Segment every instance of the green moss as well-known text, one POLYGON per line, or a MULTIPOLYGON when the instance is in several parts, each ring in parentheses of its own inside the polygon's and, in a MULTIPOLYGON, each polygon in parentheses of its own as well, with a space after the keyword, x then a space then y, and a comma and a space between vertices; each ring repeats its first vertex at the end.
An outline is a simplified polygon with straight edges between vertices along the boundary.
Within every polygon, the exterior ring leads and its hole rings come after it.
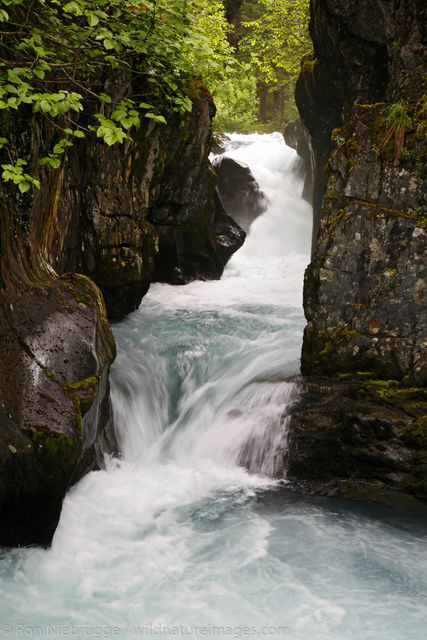
POLYGON ((403 434, 404 441, 409 445, 424 451, 423 458, 426 458, 425 462, 427 462, 427 415, 423 415, 416 420, 410 425, 406 428, 403 434))
POLYGON ((61 385, 64 390, 67 391, 70 398, 73 402, 75 410, 76 422, 76 426, 79 434, 82 434, 83 424, 83 417, 91 408, 95 400, 101 376, 92 376, 83 380, 72 383, 61 385))
POLYGON ((425 390, 416 387, 406 388, 401 388, 399 381, 395 380, 385 380, 372 379, 364 381, 365 387, 373 391, 379 397, 385 400, 402 401, 412 400, 420 397, 425 394, 425 390))
POLYGON ((356 375, 358 378, 373 378, 375 375, 375 373, 371 371, 366 372, 362 371, 358 371, 357 370, 356 375))
POLYGON ((68 435, 47 433, 40 431, 30 432, 29 436, 32 442, 34 451, 40 460, 40 462, 47 470, 47 472, 55 476, 62 477, 67 473, 71 473, 80 457, 81 453, 81 443, 68 435))
POLYGON ((347 213, 348 209, 348 206, 344 206, 346 207, 341 208, 336 216, 335 216, 328 222, 328 226, 332 228, 334 228, 342 219, 347 213))
POLYGON ((87 410, 83 412, 82 409, 81 402, 80 398, 76 397, 73 398, 74 403, 76 422, 76 426, 79 434, 82 434, 83 430, 83 416, 85 412, 89 409, 85 409, 87 410))
POLYGON ((301 68, 299 80, 303 82, 306 95, 313 100, 313 93, 315 89, 316 84, 315 77, 318 65, 318 62, 314 55, 314 52, 309 52, 302 57, 301 64, 301 68))
POLYGON ((68 383, 62 386, 64 389, 77 391, 84 390, 92 389, 96 391, 100 381, 100 376, 92 376, 83 380, 72 383, 68 383))

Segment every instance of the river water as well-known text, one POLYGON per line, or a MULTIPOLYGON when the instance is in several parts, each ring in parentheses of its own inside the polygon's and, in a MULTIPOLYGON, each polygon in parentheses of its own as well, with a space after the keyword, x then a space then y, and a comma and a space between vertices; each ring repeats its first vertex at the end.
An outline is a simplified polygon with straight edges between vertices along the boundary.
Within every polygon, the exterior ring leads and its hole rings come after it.
POLYGON ((410 512, 342 500, 300 495, 271 476, 287 473, 282 464, 287 435, 287 406, 297 397, 300 348, 304 323, 302 308, 302 276, 308 260, 311 231, 311 208, 301 200, 302 182, 295 172, 296 157, 277 133, 270 136, 233 136, 228 155, 248 163, 268 198, 268 210, 254 222, 244 247, 232 258, 220 282, 196 282, 180 287, 157 284, 150 289, 139 310, 114 327, 119 353, 112 372, 112 396, 123 452, 122 461, 107 460, 107 470, 89 474, 68 493, 51 549, 4 550, 0 557, 0 637, 206 637, 293 638, 297 640, 423 640, 427 637, 427 523, 424 510, 410 512))

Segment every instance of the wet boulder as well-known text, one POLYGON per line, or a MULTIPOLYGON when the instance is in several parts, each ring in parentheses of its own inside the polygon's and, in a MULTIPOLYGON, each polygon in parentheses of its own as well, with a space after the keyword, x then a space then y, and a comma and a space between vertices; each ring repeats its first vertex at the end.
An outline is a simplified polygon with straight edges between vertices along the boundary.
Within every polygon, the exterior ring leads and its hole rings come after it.
POLYGON ((238 224, 247 233, 252 223, 259 215, 265 211, 267 204, 267 200, 254 177, 249 167, 245 164, 228 157, 221 156, 215 159, 213 163, 218 177, 218 191, 221 202, 225 210, 238 224))
POLYGON ((387 490, 404 492, 425 500, 427 496, 427 466, 425 462, 427 453, 426 421, 427 397, 425 389, 404 386, 396 380, 381 380, 361 372, 356 376, 342 376, 338 379, 312 378, 303 380, 298 401, 291 407, 288 428, 288 443, 284 454, 288 480, 293 481, 311 491, 322 494, 376 500, 387 490))
POLYGON ((228 261, 236 250, 241 247, 246 237, 246 233, 223 208, 217 189, 216 189, 214 198, 215 206, 215 216, 213 228, 216 247, 217 251, 221 258, 224 264, 228 261))
POLYGON ((108 378, 109 366, 115 355, 115 343, 107 320, 102 296, 97 288, 87 277, 72 274, 44 283, 36 283, 18 290, 9 286, 0 291, 0 342, 2 349, 0 374, 0 545, 9 546, 49 543, 57 525, 65 492, 87 472, 102 465, 104 453, 114 453, 117 449, 114 434, 110 404, 108 378))
POLYGON ((156 227, 159 239, 159 251, 156 262, 154 277, 157 281, 175 284, 184 284, 196 279, 203 280, 220 278, 227 262, 235 251, 241 247, 246 236, 244 231, 224 209, 216 189, 216 176, 211 168, 208 190, 209 195, 206 199, 206 204, 204 208, 194 212, 191 218, 182 220, 180 224, 173 223, 161 225, 157 222, 156 227))

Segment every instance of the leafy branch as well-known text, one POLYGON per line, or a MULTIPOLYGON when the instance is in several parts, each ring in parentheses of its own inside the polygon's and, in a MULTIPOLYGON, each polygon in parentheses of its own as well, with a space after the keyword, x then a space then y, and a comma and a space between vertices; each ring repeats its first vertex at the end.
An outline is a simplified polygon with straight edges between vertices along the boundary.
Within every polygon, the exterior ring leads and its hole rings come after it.
MULTIPOLYGON (((170 113, 191 111, 192 103, 188 95, 189 78, 197 74, 208 75, 227 53, 224 11, 220 0, 72 0, 64 2, 59 0, 0 0, 0 111, 17 112, 26 107, 60 129, 64 134, 38 163, 54 169, 60 166, 61 158, 76 139, 92 134, 109 146, 131 138, 131 130, 141 126, 142 119, 146 118, 164 125, 170 113), (117 99, 108 80, 112 76, 126 80, 128 86, 143 87, 143 97, 131 92, 124 99, 117 99), (207 21, 216 27, 206 34, 207 21)), ((24 160, 18 160, 4 166, 3 180, 17 184, 22 192, 33 186, 39 187, 39 181, 23 172, 24 160)), ((7 148, 8 142, 4 137, 2 146, 7 148)))

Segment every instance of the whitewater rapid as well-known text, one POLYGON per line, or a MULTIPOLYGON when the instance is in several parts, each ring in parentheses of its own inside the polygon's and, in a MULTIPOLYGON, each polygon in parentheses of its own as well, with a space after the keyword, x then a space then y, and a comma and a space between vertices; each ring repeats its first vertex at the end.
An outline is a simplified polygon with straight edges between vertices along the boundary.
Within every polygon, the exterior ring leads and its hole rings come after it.
POLYGON ((243 248, 231 260, 220 282, 196 282, 180 287, 158 284, 151 287, 139 310, 114 327, 119 352, 111 375, 113 405, 124 459, 107 461, 107 469, 89 474, 67 494, 51 549, 4 550, 0 555, 0 635, 12 637, 58 637, 99 638, 143 636, 289 638, 300 640, 424 640, 427 610, 426 549, 427 525, 424 511, 402 513, 374 506, 300 495, 273 476, 287 477, 282 458, 287 446, 287 410, 298 395, 299 360, 303 328, 302 287, 304 269, 308 261, 311 230, 311 208, 301 200, 302 182, 296 170, 298 160, 279 134, 268 136, 232 136, 227 154, 248 164, 268 199, 268 210, 254 222, 243 248))

